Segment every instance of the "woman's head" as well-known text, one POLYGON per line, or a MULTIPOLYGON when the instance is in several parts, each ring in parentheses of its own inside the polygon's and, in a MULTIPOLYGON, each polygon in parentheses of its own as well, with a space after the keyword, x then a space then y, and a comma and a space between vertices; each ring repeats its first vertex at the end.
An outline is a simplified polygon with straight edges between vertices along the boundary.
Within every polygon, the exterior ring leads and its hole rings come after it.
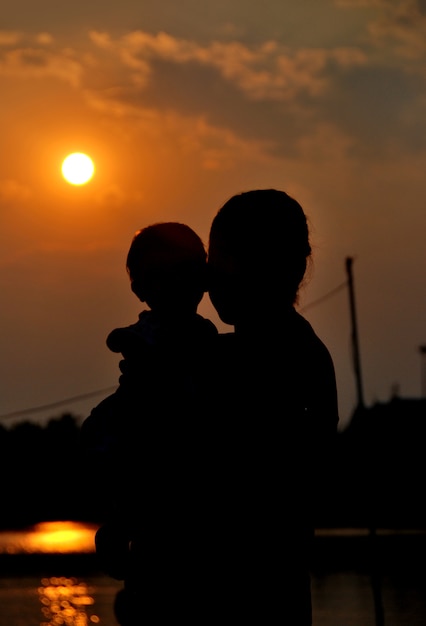
POLYGON ((285 306, 295 304, 300 285, 305 275, 308 260, 311 254, 308 226, 306 216, 300 204, 285 192, 273 189, 261 189, 244 192, 231 197, 218 211, 211 225, 209 240, 208 260, 210 285, 209 290, 210 298, 223 322, 234 325, 254 301, 268 307, 268 302, 280 300, 285 306))

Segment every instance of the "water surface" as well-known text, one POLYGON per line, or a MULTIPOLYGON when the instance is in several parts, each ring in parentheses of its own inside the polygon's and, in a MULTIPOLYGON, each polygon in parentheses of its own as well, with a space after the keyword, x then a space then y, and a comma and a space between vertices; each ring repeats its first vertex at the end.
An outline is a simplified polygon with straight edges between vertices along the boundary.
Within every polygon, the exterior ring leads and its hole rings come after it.
MULTIPOLYGON (((93 541, 97 526, 70 522, 49 522, 23 530, 0 533, 0 626, 113 626, 117 626, 113 611, 114 598, 122 584, 103 575, 97 568, 93 541)), ((312 580, 313 626, 426 626, 426 608, 425 535, 421 533, 398 533, 383 530, 373 539, 366 531, 346 531, 321 532, 317 535, 312 580)))

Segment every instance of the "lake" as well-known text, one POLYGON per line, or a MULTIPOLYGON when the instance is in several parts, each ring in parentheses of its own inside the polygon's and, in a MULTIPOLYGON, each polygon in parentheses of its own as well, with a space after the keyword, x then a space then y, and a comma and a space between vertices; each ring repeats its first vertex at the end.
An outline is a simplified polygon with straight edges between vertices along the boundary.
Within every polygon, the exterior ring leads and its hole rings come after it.
MULTIPOLYGON (((312 578, 314 626, 426 626, 426 586, 425 559, 426 535, 422 532, 400 532, 380 530, 374 538, 364 529, 317 531, 312 578)), ((71 522, 49 522, 25 530, 0 533, 0 626, 113 626, 117 626, 113 611, 114 596, 121 587, 120 582, 109 579, 98 570, 93 549, 93 540, 96 526, 71 522)))

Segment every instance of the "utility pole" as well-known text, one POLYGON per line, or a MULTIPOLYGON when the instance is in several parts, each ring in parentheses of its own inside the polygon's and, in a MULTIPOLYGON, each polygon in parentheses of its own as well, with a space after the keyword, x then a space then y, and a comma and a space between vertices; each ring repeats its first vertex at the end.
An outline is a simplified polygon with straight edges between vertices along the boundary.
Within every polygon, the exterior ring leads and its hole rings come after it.
POLYGON ((358 400, 358 408, 365 408, 363 393, 361 373, 359 347, 356 314, 354 289, 352 268, 353 260, 351 257, 346 257, 346 269, 348 277, 350 308, 352 328, 351 337, 352 335, 352 343, 354 367, 358 400))
POLYGON ((418 347, 420 352, 421 358, 421 398, 426 399, 426 345, 422 345, 418 347))

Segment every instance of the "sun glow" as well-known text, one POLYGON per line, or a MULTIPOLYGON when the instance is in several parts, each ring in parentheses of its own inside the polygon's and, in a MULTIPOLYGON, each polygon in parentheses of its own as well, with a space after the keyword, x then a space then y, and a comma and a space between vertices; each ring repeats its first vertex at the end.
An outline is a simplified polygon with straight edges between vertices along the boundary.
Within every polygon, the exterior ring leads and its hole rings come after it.
POLYGON ((73 185, 83 185, 90 181, 94 174, 95 168, 92 159, 84 153, 77 152, 69 155, 65 158, 62 164, 62 175, 67 182, 73 185))
POLYGON ((51 521, 49 522, 43 522, 26 529, 13 531, 9 531, 0 533, 0 554, 39 553, 89 553, 94 552, 94 537, 98 526, 94 524, 86 524, 70 521, 51 521))

